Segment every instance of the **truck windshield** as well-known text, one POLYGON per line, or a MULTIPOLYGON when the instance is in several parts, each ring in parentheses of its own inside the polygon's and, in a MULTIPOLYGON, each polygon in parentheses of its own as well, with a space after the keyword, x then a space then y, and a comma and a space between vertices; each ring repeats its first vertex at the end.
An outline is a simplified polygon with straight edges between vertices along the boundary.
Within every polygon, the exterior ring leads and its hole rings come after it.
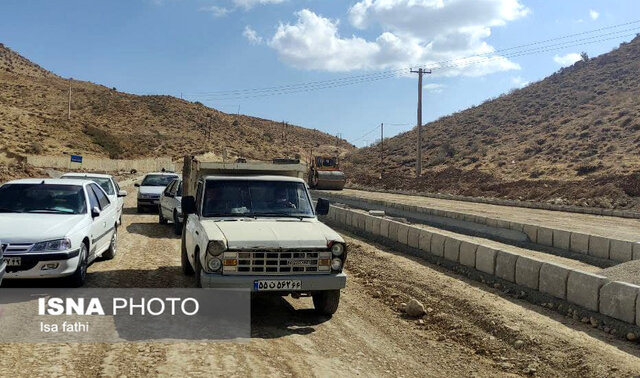
POLYGON ((203 209, 203 216, 208 217, 240 216, 271 217, 313 217, 312 206, 303 183, 298 182, 250 180, 209 180, 205 186, 203 209))
POLYGON ((87 210, 83 187, 76 185, 31 184, 7 184, 0 187, 0 213, 37 213, 60 214, 79 214, 86 213, 87 210))
POLYGON ((172 175, 146 175, 142 182, 140 186, 160 186, 165 187, 174 180, 179 177, 172 175))

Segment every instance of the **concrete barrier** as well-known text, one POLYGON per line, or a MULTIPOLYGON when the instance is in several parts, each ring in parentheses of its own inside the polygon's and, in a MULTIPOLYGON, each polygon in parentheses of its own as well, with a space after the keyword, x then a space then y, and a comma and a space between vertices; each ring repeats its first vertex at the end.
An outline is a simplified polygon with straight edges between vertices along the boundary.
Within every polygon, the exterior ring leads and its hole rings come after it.
POLYGON ((630 323, 635 323, 636 319, 636 301, 640 287, 626 283, 616 281, 610 282, 603 285, 600 291, 600 297, 599 312, 605 315, 630 323))
POLYGON ((570 249, 571 251, 580 253, 584 254, 588 254, 589 250, 589 235, 579 233, 571 232, 570 249))
POLYGON ((516 263, 518 259, 518 255, 511 253, 503 251, 498 251, 497 253, 495 267, 495 275, 500 278, 510 282, 515 282, 516 263))
POLYGON ((124 171, 128 172, 134 169, 140 172, 150 172, 159 171, 163 169, 173 171, 177 169, 170 157, 162 157, 146 159, 133 159, 129 160, 123 159, 119 160, 90 156, 83 156, 83 163, 72 163, 69 155, 61 156, 27 155, 26 160, 27 164, 36 167, 62 169, 79 169, 100 172, 115 172, 124 171))
POLYGON ((579 305, 591 311, 599 311, 599 297, 601 288, 607 281, 606 277, 601 276, 594 274, 575 270, 570 272, 567 281, 567 300, 571 303, 579 305))
POLYGON ((571 269, 563 266, 552 263, 545 263, 540 267, 539 286, 539 290, 560 299, 566 299, 566 288, 568 276, 571 269))
POLYGON ((527 256, 519 256, 516 263, 515 268, 515 282, 519 285, 521 285, 531 289, 538 290, 539 288, 539 282, 540 270, 543 264, 543 262, 527 256))
POLYGON ((431 243, 432 233, 424 229, 420 231, 419 238, 419 249, 427 253, 431 253, 431 243))
POLYGON ((413 248, 419 249, 419 245, 420 229, 416 227, 410 227, 408 233, 408 245, 413 248))
POLYGON ((462 264, 469 267, 475 268, 476 264, 476 251, 479 245, 466 242, 462 242, 460 246, 459 261, 462 264))
POLYGON ((431 249, 430 253, 437 256, 442 257, 444 256, 444 246, 446 238, 443 234, 434 233, 431 238, 431 249))
POLYGON ((629 261, 633 259, 633 242, 615 240, 611 240, 610 251, 610 259, 616 261, 620 262, 624 262, 629 261))
POLYGON ((476 251, 476 269, 482 272, 493 275, 495 272, 495 264, 497 252, 496 250, 482 245, 479 245, 476 251))
POLYGON ((589 255, 605 259, 609 259, 609 254, 610 240, 607 238, 591 235, 590 234, 589 241, 589 255))
POLYGON ((459 257, 461 241, 457 239, 447 237, 445 241, 444 250, 444 258, 451 261, 457 262, 459 261, 459 257))
POLYGON ((409 226, 402 223, 398 225, 397 240, 399 243, 403 244, 408 245, 408 236, 409 226))

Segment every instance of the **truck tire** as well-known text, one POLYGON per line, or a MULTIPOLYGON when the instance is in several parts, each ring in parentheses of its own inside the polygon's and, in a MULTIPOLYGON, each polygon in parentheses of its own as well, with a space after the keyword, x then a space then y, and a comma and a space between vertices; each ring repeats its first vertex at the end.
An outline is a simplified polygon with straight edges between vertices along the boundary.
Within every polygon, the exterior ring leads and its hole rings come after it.
POLYGON ((195 273, 188 259, 187 252, 184 239, 184 230, 182 234, 181 251, 181 261, 182 271, 184 275, 190 276, 194 274, 195 273))
POLYGON ((339 305, 340 297, 340 290, 329 290, 325 291, 319 292, 313 294, 312 297, 315 311, 319 314, 329 316, 333 315, 337 310, 339 305))
POLYGON ((88 265, 88 248, 84 241, 81 245, 79 255, 79 262, 76 270, 71 276, 67 277, 67 282, 70 287, 79 287, 83 286, 86 281, 86 273, 88 265))
POLYGON ((158 209, 159 219, 159 224, 164 225, 166 225, 168 222, 169 221, 165 218, 164 217, 162 211, 162 209, 159 205, 158 209))
POLYGON ((199 256, 199 252, 196 252, 194 256, 194 269, 195 275, 194 273, 195 280, 195 284, 197 288, 202 288, 201 279, 202 268, 200 262, 199 256))
POLYGON ((109 247, 103 254, 102 257, 105 259, 109 260, 113 259, 116 255, 117 251, 117 227, 114 227, 114 233, 113 233, 109 247))

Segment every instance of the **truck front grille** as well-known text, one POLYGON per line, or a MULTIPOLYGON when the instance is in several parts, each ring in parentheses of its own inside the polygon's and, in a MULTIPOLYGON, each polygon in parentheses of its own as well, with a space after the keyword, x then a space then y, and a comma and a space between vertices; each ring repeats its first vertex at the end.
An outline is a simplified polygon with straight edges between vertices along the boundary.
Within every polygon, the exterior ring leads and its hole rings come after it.
POLYGON ((237 260, 236 266, 224 265, 223 274, 240 275, 277 275, 300 274, 325 274, 330 272, 329 264, 331 259, 331 251, 241 251, 225 252, 223 256, 223 260, 237 260))

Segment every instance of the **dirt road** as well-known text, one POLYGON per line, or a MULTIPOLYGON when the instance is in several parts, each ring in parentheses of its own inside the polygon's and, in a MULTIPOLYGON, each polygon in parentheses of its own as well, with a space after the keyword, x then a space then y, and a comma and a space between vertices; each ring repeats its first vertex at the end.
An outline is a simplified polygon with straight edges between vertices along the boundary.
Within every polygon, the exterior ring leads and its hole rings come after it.
MULTIPOLYGON (((347 235, 351 248, 347 269, 350 276, 338 313, 331 320, 313 314, 310 300, 259 299, 252 303, 252 340, 247 343, 0 344, 0 371, 2 376, 147 376, 151 375, 230 376, 466 376, 491 377, 499 375, 578 376, 585 377, 640 375, 640 349, 634 344, 622 342, 573 320, 507 296, 500 292, 461 278, 424 262, 347 235), (424 303, 428 313, 422 320, 406 318, 398 308, 412 296, 424 303)), ((119 231, 119 252, 114 260, 97 262, 90 267, 87 287, 193 287, 192 278, 182 276, 179 267, 179 239, 173 236, 171 226, 157 225, 157 214, 135 215, 135 191, 127 187, 131 194, 126 201, 126 213, 119 231)))

